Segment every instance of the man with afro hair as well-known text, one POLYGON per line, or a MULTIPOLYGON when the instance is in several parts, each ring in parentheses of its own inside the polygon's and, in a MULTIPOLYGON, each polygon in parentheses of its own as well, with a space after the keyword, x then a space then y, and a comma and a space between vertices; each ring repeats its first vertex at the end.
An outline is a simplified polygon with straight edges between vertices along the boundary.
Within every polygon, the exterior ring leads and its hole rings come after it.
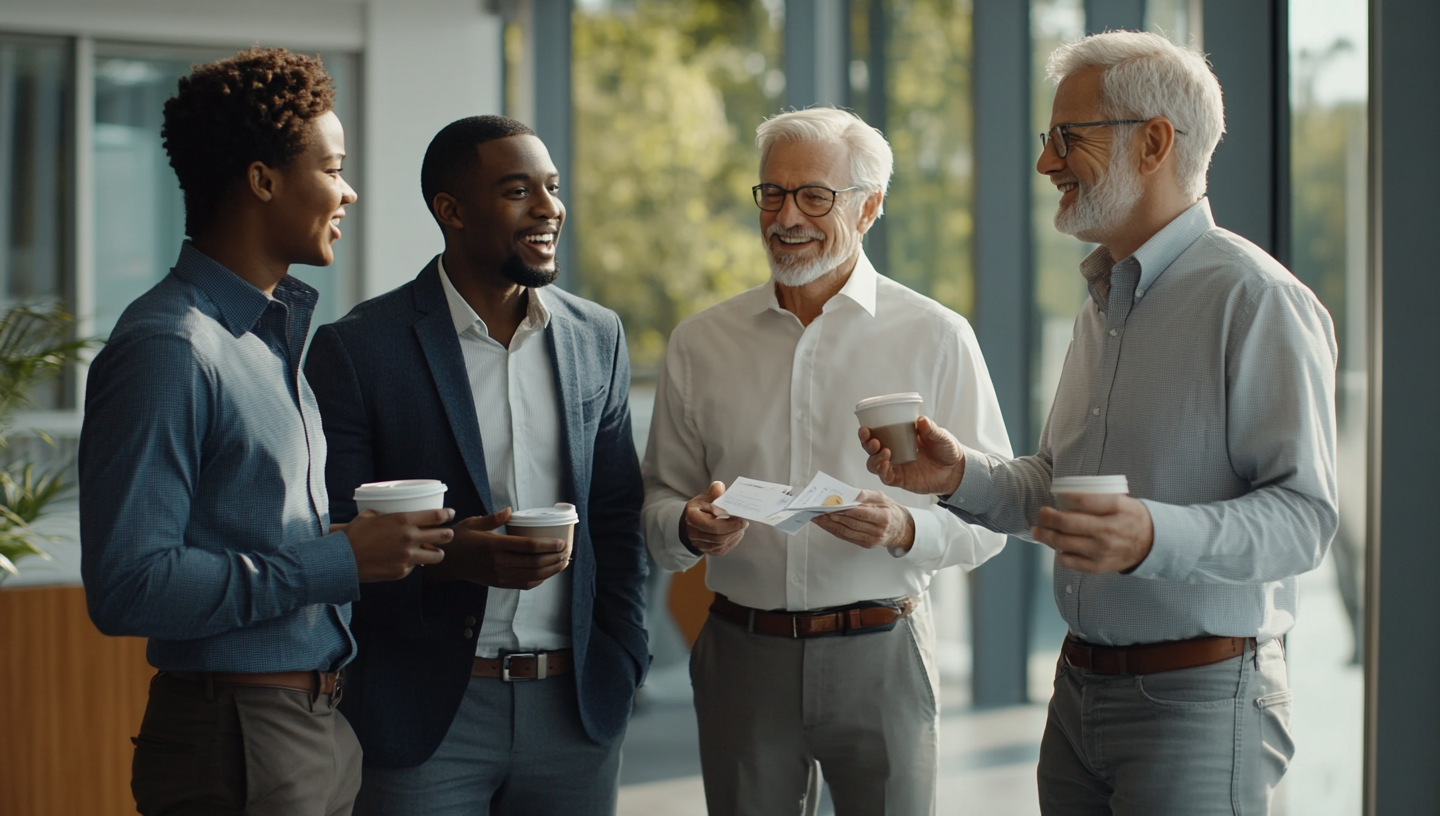
POLYGON ((346 207, 358 198, 341 176, 345 135, 333 109, 333 86, 319 59, 256 46, 220 62, 196 66, 166 105, 162 137, 185 197, 187 239, 170 274, 127 308, 89 372, 80 454, 82 570, 91 618, 105 634, 148 637, 147 659, 156 669, 133 763, 132 789, 141 814, 276 814, 316 816, 349 815, 360 780, 360 746, 339 710, 340 669, 355 656, 349 608, 363 582, 402 579, 415 565, 440 562, 451 510, 384 515, 366 512, 347 525, 330 526, 324 477, 326 449, 314 396, 299 368, 318 292, 287 274, 291 264, 329 265, 346 207))

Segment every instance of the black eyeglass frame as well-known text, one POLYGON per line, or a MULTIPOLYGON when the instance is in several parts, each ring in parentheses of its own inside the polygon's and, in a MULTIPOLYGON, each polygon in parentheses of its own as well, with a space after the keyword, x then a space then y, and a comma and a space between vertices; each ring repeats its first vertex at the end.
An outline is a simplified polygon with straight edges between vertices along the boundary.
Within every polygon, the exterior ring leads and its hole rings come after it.
MULTIPOLYGON (((1042 146, 1042 152, 1048 145, 1049 141, 1055 141, 1057 156, 1062 159, 1068 157, 1068 146, 1067 135, 1069 130, 1075 128, 1139 124, 1143 124, 1150 120, 1108 120, 1092 122, 1059 124, 1054 126, 1047 131, 1039 134, 1042 146)), ((1185 136, 1185 132, 1176 128, 1175 133, 1185 136)))
POLYGON ((797 207, 807 216, 818 218, 829 214, 833 209, 840 193, 863 189, 859 185, 837 190, 825 187, 821 185, 803 185, 792 190, 768 183, 761 183, 752 187, 752 195, 756 204, 764 212, 778 212, 784 209, 785 197, 794 196, 797 207), (823 212, 809 212, 801 203, 799 192, 812 189, 825 191, 831 194, 829 205, 823 212), (779 206, 772 209, 765 206, 762 202, 762 193, 767 188, 782 193, 779 206))

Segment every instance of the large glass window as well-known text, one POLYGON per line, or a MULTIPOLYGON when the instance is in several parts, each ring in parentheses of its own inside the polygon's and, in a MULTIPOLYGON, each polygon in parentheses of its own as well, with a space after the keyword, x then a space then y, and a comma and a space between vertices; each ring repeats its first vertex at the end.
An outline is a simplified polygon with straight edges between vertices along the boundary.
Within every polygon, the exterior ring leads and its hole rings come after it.
MULTIPOLYGON (((0 310, 21 302, 39 305, 65 298, 71 265, 68 218, 71 184, 69 148, 70 50, 63 41, 0 37, 0 310)), ((67 383, 57 382, 42 387, 32 398, 42 408, 62 407, 67 400, 67 383)))
POLYGON ((780 59, 780 3, 751 0, 636 0, 622 3, 591 0, 579 5, 573 17, 574 179, 568 180, 574 223, 579 293, 618 311, 624 321, 637 378, 646 380, 661 362, 670 331, 682 318, 768 279, 769 270, 758 234, 758 216, 749 189, 756 182, 757 158, 752 135, 762 119, 780 109, 784 85, 780 59))
POLYGON ((971 89, 972 42, 969 0, 851 0, 851 102, 857 112, 885 132, 895 154, 895 168, 883 218, 866 248, 879 271, 963 314, 973 316, 974 297, 971 212, 973 144, 971 89))
MULTIPOLYGON (((93 138, 95 253, 94 333, 107 336, 126 307, 166 275, 177 256, 184 233, 183 195, 162 147, 163 102, 175 93, 179 77, 189 74, 192 65, 231 56, 231 51, 171 51, 120 45, 99 46, 94 63, 95 115, 93 138)), ((357 287, 358 231, 347 227, 347 238, 336 244, 335 262, 329 267, 294 266, 291 273, 320 289, 321 296, 313 326, 339 318, 352 304, 357 287)), ((345 55, 326 55, 325 64, 337 86, 336 112, 347 127, 347 177, 363 193, 363 186, 357 181, 359 121, 354 115, 355 73, 352 59, 345 55)))

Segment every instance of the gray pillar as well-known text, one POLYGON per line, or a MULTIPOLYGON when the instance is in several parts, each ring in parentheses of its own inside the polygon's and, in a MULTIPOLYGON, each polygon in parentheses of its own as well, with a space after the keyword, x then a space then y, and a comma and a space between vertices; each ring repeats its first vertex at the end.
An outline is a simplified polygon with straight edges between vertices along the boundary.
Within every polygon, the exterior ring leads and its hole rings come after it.
MULTIPOLYGON (((867 123, 889 137, 888 110, 888 70, 887 59, 889 26, 886 11, 886 3, 877 1, 869 4, 867 12, 869 51, 868 56, 868 86, 866 94, 867 123)), ((887 219, 882 217, 867 233, 864 246, 868 256, 882 274, 888 274, 887 219)))
POLYGON ((786 107, 800 109, 817 105, 848 106, 848 2, 844 0, 786 0, 783 52, 782 56, 786 78, 786 107))
POLYGON ((530 8, 533 46, 525 56, 533 73, 533 127, 546 146, 560 174, 562 195, 567 207, 567 223, 556 255, 561 272, 557 285, 574 292, 577 272, 573 267, 574 254, 572 248, 575 218, 585 215, 574 210, 574 197, 565 195, 564 190, 573 187, 573 129, 571 65, 572 0, 532 0, 530 8))
POLYGON ((1215 153, 1209 175, 1209 196, 1217 224, 1250 239, 1284 263, 1289 261, 1289 133, 1287 0, 1205 0, 1203 41, 1224 93, 1226 132, 1215 153))
POLYGON ((1434 639, 1440 628, 1440 596, 1434 584, 1440 568, 1433 509, 1440 491, 1440 384, 1435 357, 1440 344, 1440 272, 1436 260, 1436 190, 1440 188, 1440 164, 1429 158, 1425 135, 1440 130, 1440 53, 1433 44, 1440 33, 1440 4, 1432 0, 1372 0, 1370 45, 1371 175, 1371 462, 1366 679, 1367 706, 1366 813, 1382 816, 1440 813, 1440 778, 1435 763, 1440 754, 1440 695, 1436 691, 1440 654, 1434 639))
POLYGON ((1109 30, 1142 30, 1144 25, 1145 7, 1145 0, 1085 0, 1084 5, 1086 34, 1100 33, 1109 30))
MULTIPOLYGON (((975 325, 1016 454, 1030 453, 1029 414, 1032 294, 1030 206, 1035 140, 1030 119, 1030 71, 1029 0, 988 0, 973 4, 975 161, 974 222, 975 325)), ((1000 554, 972 573, 973 667, 973 701, 978 707, 1026 702, 1029 624, 1036 555, 1031 544, 1013 538, 1000 554)))

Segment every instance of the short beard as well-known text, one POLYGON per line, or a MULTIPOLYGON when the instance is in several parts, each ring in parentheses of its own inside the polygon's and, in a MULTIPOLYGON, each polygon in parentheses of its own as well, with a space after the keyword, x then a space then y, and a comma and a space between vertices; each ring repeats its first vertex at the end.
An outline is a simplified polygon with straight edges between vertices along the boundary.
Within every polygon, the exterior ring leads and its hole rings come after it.
POLYGON ((1140 173, 1127 160, 1129 139, 1116 140, 1109 166, 1097 184, 1091 185, 1077 181, 1079 185, 1077 200, 1067 208, 1059 208, 1053 218, 1056 230, 1083 240, 1101 244, 1131 215, 1143 194, 1140 173))
MULTIPOLYGON (((858 236, 839 235, 829 250, 812 260, 807 261, 786 259, 778 259, 771 250, 770 237, 778 235, 787 235, 793 237, 811 237, 821 241, 825 239, 825 234, 812 228, 802 227, 787 229, 775 222, 762 238, 773 279, 776 283, 793 288, 804 286, 818 279, 839 266, 853 254, 859 240, 858 236)), ((842 220, 841 229, 845 229, 842 220)))
POLYGON ((516 253, 500 265, 500 272, 508 279, 515 283, 528 288, 541 288, 555 282, 561 273, 558 258, 550 270, 525 265, 516 253))

